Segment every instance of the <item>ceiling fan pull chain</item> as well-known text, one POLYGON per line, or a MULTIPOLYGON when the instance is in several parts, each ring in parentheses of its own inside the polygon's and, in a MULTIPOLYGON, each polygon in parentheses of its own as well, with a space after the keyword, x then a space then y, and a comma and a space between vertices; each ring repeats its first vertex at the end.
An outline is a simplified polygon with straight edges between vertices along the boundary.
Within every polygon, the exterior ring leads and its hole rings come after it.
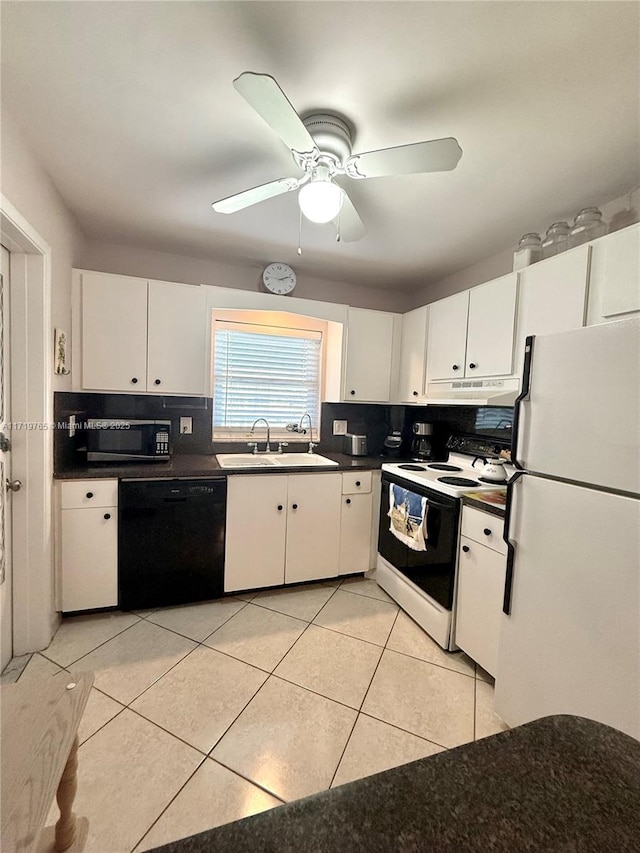
POLYGON ((299 215, 299 235, 297 253, 298 255, 302 255, 301 240, 302 222, 303 214, 302 216, 302 211, 300 208, 299 215))

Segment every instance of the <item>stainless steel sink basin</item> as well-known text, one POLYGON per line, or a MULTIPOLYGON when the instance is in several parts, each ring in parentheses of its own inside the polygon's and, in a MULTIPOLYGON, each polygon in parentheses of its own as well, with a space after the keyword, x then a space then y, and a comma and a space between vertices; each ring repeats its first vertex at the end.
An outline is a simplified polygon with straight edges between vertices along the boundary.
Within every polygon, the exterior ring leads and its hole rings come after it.
POLYGON ((321 455, 304 453, 260 454, 245 453, 243 454, 219 454, 215 456, 221 468, 228 469, 267 468, 271 469, 301 467, 336 467, 338 463, 321 455))

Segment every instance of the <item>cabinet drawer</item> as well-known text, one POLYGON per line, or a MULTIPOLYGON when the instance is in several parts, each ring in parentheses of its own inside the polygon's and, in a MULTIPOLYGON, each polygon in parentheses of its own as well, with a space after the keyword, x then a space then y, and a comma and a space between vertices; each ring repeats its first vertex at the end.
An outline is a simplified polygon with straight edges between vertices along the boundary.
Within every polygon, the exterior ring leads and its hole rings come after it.
POLYGON ((372 491, 372 471, 363 471, 361 472, 353 472, 343 473, 342 478, 342 494, 348 494, 367 493, 372 491))
POLYGON ((62 509, 117 506, 118 488, 118 480, 114 479, 104 480, 70 481, 61 483, 61 505, 62 509))
POLYGON ((507 554, 507 547, 503 539, 504 520, 499 517, 465 505, 462 515, 462 535, 482 544, 503 555, 507 554))

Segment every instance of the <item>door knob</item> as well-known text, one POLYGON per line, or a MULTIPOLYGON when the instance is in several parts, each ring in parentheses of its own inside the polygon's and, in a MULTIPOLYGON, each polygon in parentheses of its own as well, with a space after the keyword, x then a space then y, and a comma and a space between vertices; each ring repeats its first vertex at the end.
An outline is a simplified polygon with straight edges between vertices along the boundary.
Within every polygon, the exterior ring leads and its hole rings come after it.
POLYGON ((16 479, 12 481, 6 478, 6 489, 11 491, 16 492, 20 490, 22 486, 22 482, 16 479))

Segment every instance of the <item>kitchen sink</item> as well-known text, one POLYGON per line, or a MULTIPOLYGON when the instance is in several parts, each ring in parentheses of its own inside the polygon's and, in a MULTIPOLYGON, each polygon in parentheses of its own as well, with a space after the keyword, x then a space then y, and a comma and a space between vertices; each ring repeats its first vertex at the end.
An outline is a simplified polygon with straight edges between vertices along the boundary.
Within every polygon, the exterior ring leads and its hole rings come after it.
POLYGON ((219 454, 215 457, 222 469, 270 468, 274 469, 279 468, 306 467, 325 467, 338 466, 337 462, 317 454, 299 453, 261 454, 244 453, 246 454, 219 454))

